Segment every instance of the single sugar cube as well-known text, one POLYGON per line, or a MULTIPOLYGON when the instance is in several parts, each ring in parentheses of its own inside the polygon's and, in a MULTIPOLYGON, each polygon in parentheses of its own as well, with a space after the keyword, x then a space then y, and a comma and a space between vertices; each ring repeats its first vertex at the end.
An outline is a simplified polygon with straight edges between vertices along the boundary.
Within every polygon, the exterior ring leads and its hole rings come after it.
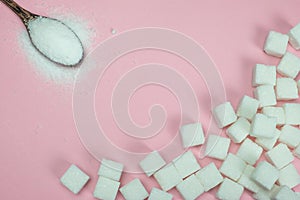
POLYGON ((300 125, 300 104, 298 103, 287 103, 283 105, 284 111, 285 111, 286 119, 286 124, 295 125, 300 125))
POLYGON ((292 190, 286 186, 281 186, 279 190, 276 195, 275 194, 273 200, 297 200, 298 198, 296 193, 292 190))
POLYGON ((226 177, 220 186, 216 194, 216 195, 218 199, 227 200, 239 200, 241 197, 244 190, 243 186, 227 178, 226 177))
POLYGON ((181 177, 179 173, 175 167, 172 163, 170 163, 155 173, 154 176, 156 180, 164 191, 167 191, 173 188, 177 185, 182 181, 181 177))
POLYGON ((154 151, 149 154, 139 163, 140 167, 141 167, 148 177, 152 176, 153 174, 165 165, 166 165, 166 163, 165 161, 157 151, 154 151))
POLYGON ((116 198, 117 194, 120 184, 120 182, 115 181, 108 178, 103 177, 99 176, 95 189, 93 194, 95 198, 97 198, 103 200, 113 200, 116 198))
POLYGON ((300 59, 295 55, 289 52, 287 52, 283 57, 277 67, 277 72, 284 76, 289 77, 294 79, 298 74, 300 69, 300 59))
POLYGON ((255 182, 266 189, 270 190, 278 179, 279 177, 279 170, 277 169, 269 163, 265 161, 263 161, 259 163, 251 175, 252 180, 257 181, 255 182))
POLYGON ((89 180, 89 176, 82 171, 76 166, 72 164, 60 179, 61 183, 66 187, 72 192, 77 195, 88 181, 89 180))
POLYGON ((266 85, 271 85, 275 86, 276 84, 276 66, 270 66, 261 64, 257 64, 254 68, 253 71, 252 80, 252 84, 253 86, 266 85))
POLYGON ((236 181, 239 179, 243 172, 246 166, 246 163, 240 158, 233 154, 229 153, 227 157, 224 161, 220 168, 220 172, 224 175, 233 180, 236 181))
POLYGON ((255 115, 252 122, 250 132, 250 136, 256 137, 258 138, 262 137, 263 138, 273 138, 275 134, 276 128, 276 119, 271 117, 269 117, 263 114, 258 113, 258 114, 255 115))
POLYGON ((289 37, 288 35, 273 31, 270 31, 265 42, 264 47, 264 51, 269 55, 277 57, 281 57, 285 54, 287 47, 289 39, 289 37))
POLYGON ((300 145, 298 146, 294 149, 294 152, 293 152, 296 157, 300 159, 300 145))
POLYGON ((195 199, 201 195, 204 191, 204 189, 200 182, 196 177, 195 175, 191 175, 191 176, 187 178, 179 184, 176 187, 176 188, 182 196, 184 199, 188 200, 195 199))
POLYGON ((287 165, 287 166, 280 170, 280 175, 278 180, 279 184, 283 186, 284 185, 288 186, 289 188, 293 188, 298 185, 300 184, 300 178, 299 174, 297 170, 293 164, 292 164, 287 165))
POLYGON ((223 137, 215 135, 209 135, 206 146, 205 153, 208 157, 215 158, 220 160, 224 160, 226 157, 229 149, 230 143, 230 139, 228 138, 223 137))
POLYGON ((291 78, 279 78, 277 79, 276 92, 277 96, 277 100, 290 100, 297 99, 298 97, 298 91, 297 84, 295 80, 291 78))
POLYGON ((204 189, 206 192, 210 190, 220 184, 223 180, 223 178, 221 174, 218 170, 214 163, 211 163, 209 164, 200 170, 195 174, 196 176, 200 181, 204 188, 204 189))
POLYGON ((255 88, 254 93, 255 98, 257 98, 258 99, 260 103, 260 107, 271 106, 273 106, 277 104, 276 96, 274 88, 274 86, 270 85, 262 85, 255 88))
POLYGON ((147 191, 139 179, 136 178, 122 187, 121 186, 120 191, 124 198, 130 200, 134 200, 138 199, 141 200, 146 199, 149 195, 147 191))
POLYGON ((297 50, 299 50, 300 48, 300 23, 298 24, 290 30, 288 34, 289 38, 289 41, 291 45, 292 46, 297 50))
POLYGON ((199 145, 204 144, 205 140, 203 129, 201 124, 199 123, 195 123, 191 124, 187 124, 181 127, 180 130, 181 137, 183 144, 184 147, 186 148, 199 145))
POLYGON ((285 116, 284 109, 281 107, 264 107, 262 110, 262 114, 267 115, 265 116, 276 118, 276 121, 277 125, 281 125, 285 124, 285 116))
POLYGON ((294 159, 293 155, 292 154, 288 148, 285 144, 280 143, 272 149, 270 151, 266 152, 266 158, 279 169, 280 169, 292 162, 294 159))
POLYGON ((263 148, 258 145, 251 140, 247 138, 242 144, 239 149, 236 155, 240 158, 244 160, 246 162, 251 165, 254 165, 256 162, 260 157, 263 151, 263 148))
POLYGON ((256 137, 255 142, 261 146, 262 146, 263 149, 268 151, 269 150, 273 148, 277 141, 280 136, 281 132, 280 130, 276 129, 275 134, 273 138, 257 138, 256 137))
POLYGON ((123 164, 110 160, 106 159, 102 159, 102 160, 98 173, 99 176, 101 176, 112 179, 112 180, 119 181, 122 174, 123 168, 124 168, 123 164))
POLYGON ((237 116, 247 118, 245 119, 251 120, 253 120, 252 119, 256 113, 258 109, 260 104, 258 100, 250 97, 246 95, 240 100, 237 111, 237 116))
POLYGON ((297 147, 300 143, 300 131, 299 129, 289 125, 284 125, 281 130, 281 134, 279 138, 279 141, 283 143, 292 148, 293 148, 297 147))
POLYGON ((201 168, 196 159, 193 153, 190 150, 176 158, 172 161, 174 165, 181 177, 183 179, 188 176, 199 170, 201 168))
POLYGON ((280 188, 281 187, 275 184, 272 188, 271 190, 268 190, 261 187, 258 192, 253 195, 253 198, 259 200, 270 200, 274 198, 274 197, 278 192, 280 188))
POLYGON ((152 188, 151 192, 149 196, 148 200, 172 200, 173 196, 170 194, 166 192, 156 188, 152 188))
POLYGON ((213 115, 216 121, 219 128, 222 128, 227 126, 233 123, 237 120, 237 117, 233 108, 230 102, 226 102, 214 108, 213 113, 213 115))
POLYGON ((254 181, 251 179, 251 175, 255 169, 256 168, 250 165, 247 165, 243 172, 242 176, 239 178, 238 183, 243 186, 250 191, 256 193, 260 190, 260 186, 254 181))
POLYGON ((226 132, 227 136, 235 143, 240 143, 249 135, 250 129, 250 124, 248 120, 244 118, 240 117, 237 121, 228 128, 226 132))

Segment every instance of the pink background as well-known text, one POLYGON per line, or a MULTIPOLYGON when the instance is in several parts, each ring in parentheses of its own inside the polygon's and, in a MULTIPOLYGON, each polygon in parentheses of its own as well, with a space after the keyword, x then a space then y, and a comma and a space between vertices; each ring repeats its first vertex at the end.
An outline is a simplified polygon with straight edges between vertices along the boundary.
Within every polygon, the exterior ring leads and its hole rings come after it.
MULTIPOLYGON (((84 148, 77 134, 72 111, 72 89, 46 81, 34 74, 31 66, 17 44, 17 38, 23 26, 20 20, 1 3, 0 10, 1 38, 0 42, 1 70, 0 86, 1 92, 0 117, 0 195, 2 199, 93 199, 92 195, 97 179, 97 172, 99 164, 84 148), (91 176, 91 180, 78 196, 73 195, 59 183, 59 178, 72 162, 91 176)), ((98 34, 93 46, 111 36, 110 29, 114 28, 119 32, 134 28, 152 26, 173 29, 188 35, 204 46, 217 65, 222 75, 228 98, 236 108, 239 99, 245 94, 252 95, 251 80, 251 74, 252 68, 256 63, 277 64, 279 59, 268 56, 261 50, 266 36, 269 30, 274 30, 285 33, 294 25, 300 22, 299 1, 295 0, 282 1, 278 0, 256 1, 199 1, 167 0, 163 1, 153 0, 148 2, 137 0, 127 2, 112 0, 70 1, 49 0, 37 1, 18 2, 34 12, 46 15, 50 7, 65 7, 90 22, 98 34)), ((201 111, 201 121, 206 127, 210 116, 209 97, 202 79, 199 75, 195 74, 191 66, 168 54, 148 50, 135 53, 119 60, 107 71, 96 95, 96 109, 101 111, 101 98, 110 92, 113 82, 129 69, 138 65, 149 62, 163 63, 173 67, 185 75, 197 93, 201 111)), ((148 122, 145 107, 158 102, 166 106, 169 116, 173 116, 173 126, 167 121, 169 129, 165 130, 174 134, 178 127, 176 116, 179 112, 174 96, 170 95, 160 88, 153 86, 149 86, 136 94, 130 106, 133 118, 138 123, 142 124, 148 122)), ((124 174, 121 181, 122 185, 137 177, 141 178, 149 192, 153 186, 158 186, 152 178, 148 179, 144 175, 124 174)), ((202 195, 202 199, 214 199, 216 188, 212 192, 202 195)), ((203 166, 212 161, 219 165, 219 161, 205 159, 198 162, 203 166)), ((250 199, 250 193, 244 192, 244 198, 250 199)), ((295 164, 300 172, 300 164, 295 158, 295 164)), ((232 145, 231 152, 236 152, 237 146, 232 145)), ((300 56, 300 53, 290 48, 288 49, 300 56)), ((172 189, 171 193, 179 197, 177 192, 172 189)), ((300 191, 299 185, 295 190, 300 191)))

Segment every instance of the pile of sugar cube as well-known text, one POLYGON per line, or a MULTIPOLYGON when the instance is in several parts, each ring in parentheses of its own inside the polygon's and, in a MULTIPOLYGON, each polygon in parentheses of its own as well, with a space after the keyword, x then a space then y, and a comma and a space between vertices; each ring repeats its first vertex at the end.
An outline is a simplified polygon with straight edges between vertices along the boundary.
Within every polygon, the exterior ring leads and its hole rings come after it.
MULTIPOLYGON (((281 58, 277 67, 263 64, 258 64, 254 67, 252 83, 254 90, 254 97, 246 96, 242 97, 236 111, 230 102, 226 102, 215 107, 212 112, 219 129, 225 128, 227 137, 211 134, 206 139, 201 123, 197 123, 183 125, 179 130, 183 146, 188 150, 168 164, 157 151, 150 152, 140 163, 140 167, 148 177, 153 176, 161 188, 152 188, 149 194, 140 179, 135 179, 121 186, 120 180, 124 166, 120 163, 106 159, 102 160, 98 173, 99 177, 93 194, 96 199, 111 200, 115 199, 119 191, 126 200, 171 200, 173 196, 168 191, 174 188, 179 192, 183 199, 190 200, 200 198, 202 194, 217 187, 216 198, 227 200, 240 200, 244 190, 252 191, 254 199, 263 200, 300 200, 300 194, 293 191, 294 187, 300 184, 300 175, 293 164, 294 156, 300 158, 300 103, 285 102, 287 101, 299 99, 300 81, 294 81, 300 70, 300 58, 287 51, 288 41, 295 49, 300 50, 300 23, 287 34, 282 34, 274 31, 270 31, 265 42, 264 51, 269 55, 281 58), (206 156, 215 159, 223 161, 219 170, 213 162, 203 167, 199 164, 198 160, 189 148, 203 145, 206 142, 205 152, 206 156), (240 144, 236 154, 229 153, 230 143, 240 144), (263 153, 266 160, 259 161, 263 153), (284 103, 280 107, 277 102, 284 103)), ((82 189, 90 177, 74 165, 72 165, 61 178, 61 182, 71 191, 76 194, 82 189)))

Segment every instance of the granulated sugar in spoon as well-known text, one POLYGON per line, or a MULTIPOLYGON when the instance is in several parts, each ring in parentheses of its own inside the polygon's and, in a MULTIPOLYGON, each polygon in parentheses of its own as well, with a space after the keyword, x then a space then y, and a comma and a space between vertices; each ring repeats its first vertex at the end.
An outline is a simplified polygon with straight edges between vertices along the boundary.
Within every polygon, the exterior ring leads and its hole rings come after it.
POLYGON ((50 60, 56 63, 66 66, 74 66, 81 62, 84 53, 83 46, 79 38, 72 29, 59 20, 38 15, 32 13, 19 6, 17 3, 11 0, 0 0, 19 16, 23 22, 26 28, 29 35, 31 41, 35 48, 42 54, 50 60))

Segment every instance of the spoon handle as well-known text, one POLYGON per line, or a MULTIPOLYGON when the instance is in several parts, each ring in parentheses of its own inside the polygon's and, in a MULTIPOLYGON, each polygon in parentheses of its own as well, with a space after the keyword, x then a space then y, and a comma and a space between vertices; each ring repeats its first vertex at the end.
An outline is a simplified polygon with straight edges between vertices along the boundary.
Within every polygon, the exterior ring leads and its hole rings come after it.
POLYGON ((27 25, 28 21, 36 17, 37 15, 34 14, 25 9, 20 6, 15 2, 12 0, 0 0, 2 2, 10 8, 15 14, 19 16, 25 25, 27 25))

